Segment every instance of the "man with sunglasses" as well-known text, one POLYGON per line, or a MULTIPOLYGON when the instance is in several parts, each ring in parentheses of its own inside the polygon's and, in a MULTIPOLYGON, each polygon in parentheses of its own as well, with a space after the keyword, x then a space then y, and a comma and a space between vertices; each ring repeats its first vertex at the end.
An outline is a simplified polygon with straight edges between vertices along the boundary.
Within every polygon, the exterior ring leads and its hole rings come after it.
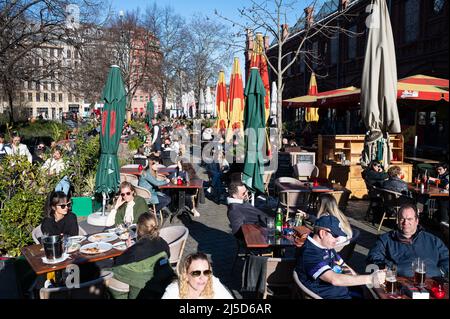
POLYGON ((339 236, 346 236, 341 228, 339 220, 332 215, 323 216, 316 220, 313 233, 309 236, 300 250, 295 271, 296 271, 299 279, 307 288, 324 299, 352 299, 353 293, 346 287, 368 285, 379 285, 385 282, 385 271, 378 271, 368 275, 357 275, 343 260, 336 252, 334 248, 336 246, 339 236))

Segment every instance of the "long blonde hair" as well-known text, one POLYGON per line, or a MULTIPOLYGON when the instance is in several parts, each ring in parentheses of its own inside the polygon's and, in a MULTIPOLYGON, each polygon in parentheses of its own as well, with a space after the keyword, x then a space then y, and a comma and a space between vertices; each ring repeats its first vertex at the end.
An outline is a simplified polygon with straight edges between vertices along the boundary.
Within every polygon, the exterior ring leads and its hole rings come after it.
POLYGON ((339 221, 341 225, 342 229, 347 235, 347 237, 351 238, 353 234, 350 224, 347 218, 340 210, 337 203, 336 199, 332 195, 328 194, 323 194, 320 198, 320 207, 317 216, 318 219, 323 215, 331 215, 336 217, 339 221))
MULTIPOLYGON (((180 299, 188 299, 189 288, 188 277, 188 271, 191 264, 194 260, 206 260, 208 263, 210 271, 211 269, 211 265, 206 255, 202 252, 198 252, 189 255, 184 258, 181 262, 178 268, 178 277, 179 291, 180 299)), ((200 296, 210 300, 214 297, 214 293, 212 283, 212 274, 211 274, 206 285, 204 289, 201 293, 200 296)))

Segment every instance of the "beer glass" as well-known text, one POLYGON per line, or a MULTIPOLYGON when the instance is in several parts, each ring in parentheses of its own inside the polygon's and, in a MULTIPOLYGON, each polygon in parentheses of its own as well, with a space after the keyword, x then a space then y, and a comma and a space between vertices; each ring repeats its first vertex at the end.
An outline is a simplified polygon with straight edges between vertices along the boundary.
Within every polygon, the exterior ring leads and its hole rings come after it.
POLYGON ((426 266, 425 261, 420 259, 421 258, 418 258, 413 261, 412 266, 413 267, 414 283, 415 285, 421 288, 425 288, 426 270, 426 266))
POLYGON ((386 293, 391 294, 396 294, 397 292, 398 287, 397 280, 397 271, 395 265, 394 267, 388 268, 387 267, 386 274, 385 287, 386 293))
POLYGON ((267 242, 269 243, 273 243, 275 235, 275 228, 274 219, 270 218, 268 218, 267 221, 266 230, 267 228, 267 242))
POLYGON ((53 261, 62 257, 63 251, 63 242, 61 236, 57 235, 53 235, 55 236, 51 236, 43 237, 43 245, 46 258, 50 261, 53 261))

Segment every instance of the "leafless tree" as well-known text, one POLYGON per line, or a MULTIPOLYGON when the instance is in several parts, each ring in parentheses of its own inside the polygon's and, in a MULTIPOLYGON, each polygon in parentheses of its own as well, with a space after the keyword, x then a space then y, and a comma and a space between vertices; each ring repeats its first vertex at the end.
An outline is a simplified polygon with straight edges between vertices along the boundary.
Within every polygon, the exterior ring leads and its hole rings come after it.
POLYGON ((62 79, 66 68, 62 61, 62 56, 57 54, 51 55, 50 52, 59 52, 61 45, 66 44, 76 48, 81 46, 77 25, 94 21, 98 18, 98 9, 101 4, 100 0, 2 0, 0 4, 0 86, 8 100, 10 122, 15 122, 15 115, 19 112, 15 108, 17 97, 23 86, 24 81, 39 83, 43 79, 58 81, 62 79))
POLYGON ((338 11, 324 18, 317 21, 313 21, 312 14, 317 7, 319 1, 304 1, 288 0, 250 0, 250 6, 239 9, 240 16, 244 19, 245 23, 239 23, 230 18, 224 16, 216 11, 217 15, 240 29, 239 35, 245 30, 251 34, 261 33, 268 35, 274 40, 270 50, 276 50, 276 57, 269 59, 264 49, 263 52, 270 68, 276 76, 277 90, 277 122, 279 139, 281 143, 282 125, 282 105, 284 84, 283 79, 284 74, 296 63, 301 59, 309 69, 320 61, 320 54, 311 47, 312 40, 319 36, 332 37, 341 32, 354 37, 358 34, 342 28, 338 23, 339 19, 346 18, 347 9, 345 5, 339 7, 338 11), (299 8, 307 8, 291 32, 287 29, 288 23, 288 13, 298 9, 299 8), (298 37, 295 47, 284 48, 284 45, 294 37, 298 37))

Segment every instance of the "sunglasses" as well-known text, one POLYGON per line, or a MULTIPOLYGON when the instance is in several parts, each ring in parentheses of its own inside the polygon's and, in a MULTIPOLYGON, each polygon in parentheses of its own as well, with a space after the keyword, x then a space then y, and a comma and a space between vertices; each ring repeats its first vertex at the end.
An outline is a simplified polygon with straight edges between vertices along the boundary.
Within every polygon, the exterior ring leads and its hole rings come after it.
POLYGON ((70 201, 69 203, 63 204, 59 204, 55 205, 58 206, 62 208, 63 209, 67 208, 65 207, 69 208, 71 205, 70 201))
POLYGON ((125 193, 121 193, 121 195, 123 198, 126 194, 126 196, 130 196, 131 194, 131 192, 127 192, 125 193))
POLYGON ((325 230, 325 231, 333 236, 333 238, 338 238, 339 236, 340 235, 336 235, 331 232, 332 231, 325 230))
POLYGON ((203 273, 204 276, 210 276, 212 273, 212 271, 208 269, 209 270, 204 270, 203 272, 199 270, 194 271, 190 272, 190 275, 193 277, 198 277, 203 273))

